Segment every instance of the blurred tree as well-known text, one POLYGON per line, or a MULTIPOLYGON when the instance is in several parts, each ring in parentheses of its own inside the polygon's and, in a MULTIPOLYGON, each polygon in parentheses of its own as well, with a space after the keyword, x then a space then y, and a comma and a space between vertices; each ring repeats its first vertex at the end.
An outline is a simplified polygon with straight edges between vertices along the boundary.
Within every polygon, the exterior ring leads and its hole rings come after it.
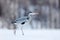
POLYGON ((59 10, 60 8, 60 0, 59 1, 59 10))
POLYGON ((2 8, 0 3, 0 16, 2 16, 2 8))
MULTIPOLYGON (((2 18, 4 21, 3 22, 4 27, 10 28, 15 26, 11 26, 11 21, 15 19, 18 17, 17 8, 18 8, 18 0, 0 0, 0 16, 3 15, 2 18), (2 13, 1 13, 1 10, 2 10, 2 13), (2 13, 4 13, 2 14, 2 13), (5 25, 5 24, 7 24, 5 25), (6 26, 6 25, 8 25, 6 26), (2 6, 2 7, 1 6, 2 6), (5 23, 4 22, 5 22, 5 23)), ((2 21, 2 20, 1 21, 2 21)))
POLYGON ((30 0, 32 5, 36 5, 37 4, 37 0, 30 0))

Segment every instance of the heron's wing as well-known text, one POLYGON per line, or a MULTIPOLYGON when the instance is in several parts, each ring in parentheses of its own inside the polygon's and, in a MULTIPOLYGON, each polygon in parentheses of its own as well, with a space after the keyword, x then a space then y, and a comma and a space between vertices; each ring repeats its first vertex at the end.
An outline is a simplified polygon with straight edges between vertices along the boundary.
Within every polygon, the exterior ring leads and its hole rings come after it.
POLYGON ((21 17, 23 18, 19 18, 15 20, 15 21, 19 23, 26 22, 27 18, 28 17, 21 17))

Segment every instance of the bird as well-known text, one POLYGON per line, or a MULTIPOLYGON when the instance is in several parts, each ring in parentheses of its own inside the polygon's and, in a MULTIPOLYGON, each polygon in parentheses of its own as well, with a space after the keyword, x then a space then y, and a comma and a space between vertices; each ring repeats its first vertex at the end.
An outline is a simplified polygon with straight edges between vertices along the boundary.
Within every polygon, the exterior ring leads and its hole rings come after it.
POLYGON ((28 16, 23 17, 15 19, 16 20, 12 21, 13 24, 18 23, 22 25, 21 30, 22 31, 22 35, 24 35, 23 29, 23 25, 27 22, 30 22, 32 20, 32 16, 36 15, 38 13, 35 13, 29 12, 28 16))

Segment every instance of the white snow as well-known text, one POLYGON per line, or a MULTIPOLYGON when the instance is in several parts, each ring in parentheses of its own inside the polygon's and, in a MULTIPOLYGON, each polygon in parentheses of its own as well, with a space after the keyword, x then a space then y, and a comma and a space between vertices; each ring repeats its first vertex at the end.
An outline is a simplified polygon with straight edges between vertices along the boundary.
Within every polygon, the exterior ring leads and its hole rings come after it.
POLYGON ((17 35, 14 35, 13 30, 1 29, 0 30, 0 40, 60 40, 60 30, 43 30, 45 29, 39 30, 24 30, 24 37, 22 34, 20 30, 15 30, 17 31, 16 34, 17 35))

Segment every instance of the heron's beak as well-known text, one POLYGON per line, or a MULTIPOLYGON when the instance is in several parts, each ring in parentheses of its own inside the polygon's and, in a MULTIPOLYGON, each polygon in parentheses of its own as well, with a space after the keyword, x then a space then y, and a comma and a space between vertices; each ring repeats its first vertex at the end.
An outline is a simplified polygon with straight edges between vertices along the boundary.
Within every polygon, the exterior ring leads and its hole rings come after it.
POLYGON ((32 15, 38 15, 38 13, 32 13, 32 15))
POLYGON ((31 13, 27 16, 34 16, 40 14, 38 13, 31 13))

